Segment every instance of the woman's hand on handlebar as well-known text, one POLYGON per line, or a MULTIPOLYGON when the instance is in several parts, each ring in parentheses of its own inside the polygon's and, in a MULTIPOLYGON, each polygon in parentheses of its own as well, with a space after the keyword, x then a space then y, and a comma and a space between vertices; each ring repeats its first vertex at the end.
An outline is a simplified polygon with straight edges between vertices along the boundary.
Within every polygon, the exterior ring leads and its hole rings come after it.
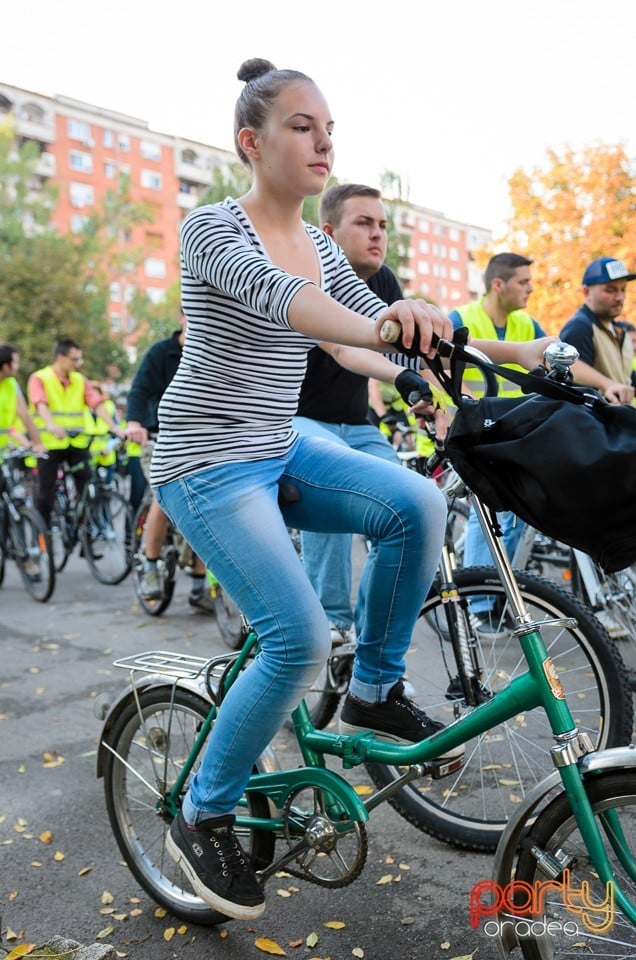
POLYGON ((439 308, 422 300, 395 301, 378 319, 375 328, 377 344, 386 348, 387 341, 381 335, 381 330, 386 321, 395 321, 401 326, 401 342, 406 352, 415 347, 414 352, 432 358, 437 353, 433 344, 438 339, 452 340, 453 328, 449 319, 439 308))

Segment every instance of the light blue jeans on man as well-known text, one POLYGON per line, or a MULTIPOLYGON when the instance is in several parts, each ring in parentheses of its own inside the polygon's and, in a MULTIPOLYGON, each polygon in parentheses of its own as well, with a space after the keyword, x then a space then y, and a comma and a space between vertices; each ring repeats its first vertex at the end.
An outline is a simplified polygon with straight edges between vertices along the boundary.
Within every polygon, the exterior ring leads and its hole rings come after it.
MULTIPOLYGON (((484 536, 475 510, 471 507, 466 529, 463 563, 464 567, 473 566, 494 566, 494 560, 484 536)), ((507 553, 508 557, 512 559, 524 529, 525 525, 513 512, 508 511, 496 513, 496 517, 502 532, 502 541, 507 553)), ((479 595, 473 598, 471 602, 471 612, 477 614, 483 613, 493 608, 494 599, 479 595)))
MULTIPOLYGON (((359 583, 355 612, 352 608, 352 535, 323 533, 303 531, 301 535, 302 553, 304 566, 330 623, 343 631, 348 631, 355 622, 356 634, 361 634, 368 579, 376 547, 373 543, 369 556, 363 567, 359 583)), ((400 460, 388 439, 373 424, 354 424, 329 423, 304 417, 295 417, 292 423, 301 435, 323 437, 398 464, 400 460)))
POLYGON ((325 532, 355 532, 379 542, 370 576, 364 625, 357 647, 350 691, 370 702, 383 700, 403 673, 412 631, 435 573, 442 545, 446 515, 445 500, 435 483, 399 466, 320 438, 299 437, 285 459, 224 463, 153 488, 158 502, 245 615, 259 636, 260 652, 227 693, 215 723, 200 767, 192 781, 182 809, 187 823, 232 812, 244 789, 256 760, 308 689, 327 659, 331 645, 327 619, 288 534, 288 527, 325 532), (301 499, 280 509, 278 501, 279 482, 294 485, 301 499))

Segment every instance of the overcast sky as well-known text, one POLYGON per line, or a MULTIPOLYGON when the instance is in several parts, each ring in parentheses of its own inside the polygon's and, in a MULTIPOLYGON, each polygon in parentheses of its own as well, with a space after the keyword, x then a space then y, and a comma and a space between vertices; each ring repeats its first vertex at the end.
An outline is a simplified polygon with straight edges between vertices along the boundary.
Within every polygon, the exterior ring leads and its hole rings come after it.
POLYGON ((48 95, 62 94, 148 120, 151 128, 233 150, 232 111, 240 88, 235 72, 243 60, 256 55, 309 74, 325 92, 335 123, 336 177, 376 184, 386 168, 400 174, 414 203, 440 210, 450 217, 496 230, 508 210, 507 180, 515 169, 545 164, 547 149, 622 143, 635 155, 636 7, 634 0, 537 0, 521 5, 502 0, 407 0, 378 3, 379 16, 373 18, 370 0, 329 0, 306 5, 294 0, 244 0, 235 4, 217 0, 109 0, 6 0, 2 5, 3 35, 0 80, 48 95))

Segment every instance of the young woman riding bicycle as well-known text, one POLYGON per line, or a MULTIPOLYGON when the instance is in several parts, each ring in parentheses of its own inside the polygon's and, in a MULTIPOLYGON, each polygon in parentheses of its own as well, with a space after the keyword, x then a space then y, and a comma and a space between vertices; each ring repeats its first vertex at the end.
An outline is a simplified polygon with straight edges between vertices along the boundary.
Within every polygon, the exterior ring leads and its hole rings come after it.
MULTIPOLYGON (((343 715, 346 731, 371 729, 392 740, 418 741, 442 726, 405 698, 401 681, 412 631, 434 575, 445 534, 446 504, 434 482, 398 466, 316 438, 296 436, 291 426, 308 351, 320 340, 344 344, 343 361, 365 375, 369 350, 387 351, 379 332, 385 319, 399 320, 407 350, 417 329, 423 350, 432 352, 431 337, 452 337, 452 327, 442 311, 422 301, 401 301, 388 308, 356 276, 341 251, 327 235, 302 221, 303 200, 322 191, 331 174, 333 120, 322 93, 308 77, 295 71, 278 71, 265 61, 248 61, 238 72, 245 85, 235 111, 235 142, 240 157, 251 169, 254 182, 245 197, 194 210, 183 223, 181 243, 182 301, 189 323, 180 366, 160 405, 160 431, 150 475, 157 500, 250 622, 259 636, 260 652, 230 690, 215 722, 203 761, 168 836, 167 848, 206 902, 230 916, 249 920, 262 914, 265 898, 232 831, 233 811, 259 755, 309 687, 331 651, 329 625, 289 537, 287 527, 363 534, 378 540, 378 554, 369 582, 368 604, 343 715), (297 496, 280 510, 278 498, 280 484, 292 487, 297 496)), ((491 357, 531 367, 539 361, 546 341, 526 344, 486 344, 491 357)))

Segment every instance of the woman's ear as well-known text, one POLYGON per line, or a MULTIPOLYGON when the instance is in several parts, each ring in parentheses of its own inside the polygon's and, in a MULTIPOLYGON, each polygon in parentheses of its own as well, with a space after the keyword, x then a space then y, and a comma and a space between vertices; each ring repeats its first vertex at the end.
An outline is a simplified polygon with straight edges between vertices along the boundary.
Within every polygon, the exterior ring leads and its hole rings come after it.
POLYGON ((257 143, 257 136, 255 132, 252 128, 245 127, 240 129, 237 136, 238 143, 245 155, 251 160, 258 158, 259 154, 259 149, 257 143))

